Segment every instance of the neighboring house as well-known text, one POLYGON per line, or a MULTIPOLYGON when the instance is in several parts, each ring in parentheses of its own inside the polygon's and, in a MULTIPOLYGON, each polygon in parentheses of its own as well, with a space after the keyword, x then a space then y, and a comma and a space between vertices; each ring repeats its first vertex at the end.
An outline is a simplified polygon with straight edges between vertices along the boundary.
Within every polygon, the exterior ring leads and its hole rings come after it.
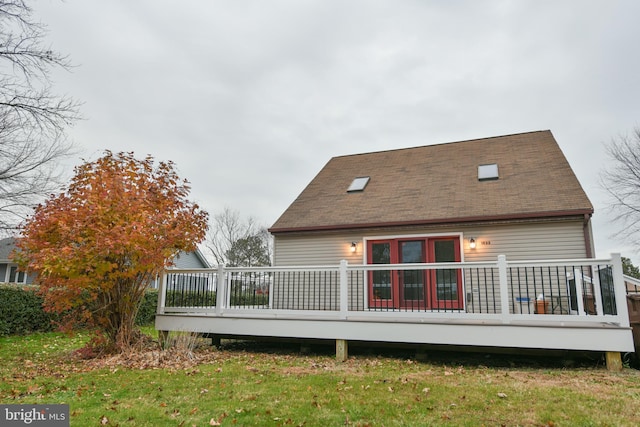
POLYGON ((182 252, 175 257, 173 261, 174 263, 173 268, 187 269, 194 268, 210 268, 212 267, 198 248, 194 251, 190 252, 182 252))
MULTIPOLYGON (((179 269, 197 269, 210 268, 212 267, 198 248, 194 251, 190 252, 180 252, 174 259, 172 268, 179 269)), ((173 284, 174 286, 182 291, 191 291, 206 290, 210 287, 208 278, 197 277, 192 275, 188 278, 176 278, 173 284)), ((152 288, 157 289, 159 286, 159 278, 155 278, 152 288)))
POLYGON ((20 271, 17 265, 10 260, 10 254, 15 248, 14 239, 9 237, 0 240, 0 283, 29 284, 33 283, 34 279, 34 275, 27 272, 20 271))
MULTIPOLYGON (((15 239, 10 237, 0 240, 0 282, 22 284, 29 284, 34 282, 35 275, 28 273, 19 270, 17 264, 13 263, 9 258, 10 254, 15 248, 15 239)), ((182 251, 174 260, 174 268, 210 268, 210 265, 198 248, 195 251, 186 253, 182 251)), ((157 288, 157 283, 153 282, 152 286, 157 288)))

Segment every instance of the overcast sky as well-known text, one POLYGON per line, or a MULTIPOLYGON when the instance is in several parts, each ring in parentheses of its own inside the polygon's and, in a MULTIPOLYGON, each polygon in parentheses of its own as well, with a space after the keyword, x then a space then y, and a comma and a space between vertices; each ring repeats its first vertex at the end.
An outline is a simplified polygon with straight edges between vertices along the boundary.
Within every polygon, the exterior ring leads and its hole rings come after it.
POLYGON ((98 158, 105 149, 153 155, 158 160, 174 160, 181 176, 192 182, 192 198, 213 215, 228 206, 270 227, 332 156, 409 147, 547 129, 552 131, 595 207, 593 224, 598 257, 617 250, 637 261, 636 255, 622 242, 612 239, 611 214, 606 211, 607 201, 598 184, 598 172, 607 166, 604 145, 640 125, 640 24, 640 0, 584 1, 541 0, 523 1, 216 1, 48 0, 35 3, 35 16, 49 26, 48 42, 78 65, 71 73, 55 72, 55 89, 81 100, 84 119, 68 133, 81 151, 69 165, 98 158))

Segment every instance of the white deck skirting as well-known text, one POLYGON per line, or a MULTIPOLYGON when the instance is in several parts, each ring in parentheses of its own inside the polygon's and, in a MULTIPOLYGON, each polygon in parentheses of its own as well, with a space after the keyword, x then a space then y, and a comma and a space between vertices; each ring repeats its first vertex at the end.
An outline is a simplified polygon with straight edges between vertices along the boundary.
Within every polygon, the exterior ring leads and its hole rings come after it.
POLYGON ((539 349, 632 352, 633 348, 632 329, 604 323, 588 323, 564 325, 560 322, 547 320, 543 322, 521 321, 505 324, 493 319, 469 321, 448 319, 446 323, 427 323, 405 319, 378 319, 358 317, 342 320, 310 316, 303 318, 268 317, 241 315, 227 315, 220 317, 192 314, 176 315, 156 315, 156 329, 168 331, 194 331, 219 335, 314 339, 344 340, 403 343, 539 349))

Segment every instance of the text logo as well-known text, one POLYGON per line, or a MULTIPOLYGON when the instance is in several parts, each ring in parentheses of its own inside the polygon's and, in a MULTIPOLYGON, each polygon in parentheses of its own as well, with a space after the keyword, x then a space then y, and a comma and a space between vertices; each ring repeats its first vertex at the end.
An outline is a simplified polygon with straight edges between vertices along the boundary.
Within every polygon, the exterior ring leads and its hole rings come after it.
POLYGON ((8 405, 0 405, 0 425, 9 427, 14 426, 64 427, 69 427, 69 405, 63 404, 54 404, 50 405, 36 404, 27 404, 23 405, 13 404, 8 405))

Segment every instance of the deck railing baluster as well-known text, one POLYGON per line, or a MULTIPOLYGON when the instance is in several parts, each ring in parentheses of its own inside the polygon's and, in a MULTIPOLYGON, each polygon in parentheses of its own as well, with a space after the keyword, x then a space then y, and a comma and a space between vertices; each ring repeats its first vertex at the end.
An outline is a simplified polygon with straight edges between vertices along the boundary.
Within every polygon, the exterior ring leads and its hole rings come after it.
MULTIPOLYGON (((163 275, 158 310, 192 312, 207 311, 219 315, 236 310, 261 310, 266 313, 277 310, 296 313, 321 312, 348 318, 352 313, 377 312, 392 318, 394 313, 401 316, 432 318, 438 314, 445 317, 486 316, 509 323, 513 316, 534 314, 536 305, 540 312, 555 316, 576 316, 571 300, 577 292, 578 315, 588 314, 591 321, 605 317, 610 323, 619 321, 620 305, 616 294, 620 285, 612 272, 613 260, 591 261, 587 260, 557 261, 526 261, 510 262, 505 259, 498 262, 445 263, 440 264, 349 265, 343 266, 309 267, 231 268, 220 270, 169 270, 163 275), (379 294, 371 295, 371 282, 375 278, 379 294), (541 293, 546 302, 536 304, 535 300, 541 293), (390 280, 392 288, 385 287, 390 280), (398 289, 399 283, 407 288, 398 289)), ((627 289, 623 284, 622 293, 634 291, 632 285, 627 289)))

